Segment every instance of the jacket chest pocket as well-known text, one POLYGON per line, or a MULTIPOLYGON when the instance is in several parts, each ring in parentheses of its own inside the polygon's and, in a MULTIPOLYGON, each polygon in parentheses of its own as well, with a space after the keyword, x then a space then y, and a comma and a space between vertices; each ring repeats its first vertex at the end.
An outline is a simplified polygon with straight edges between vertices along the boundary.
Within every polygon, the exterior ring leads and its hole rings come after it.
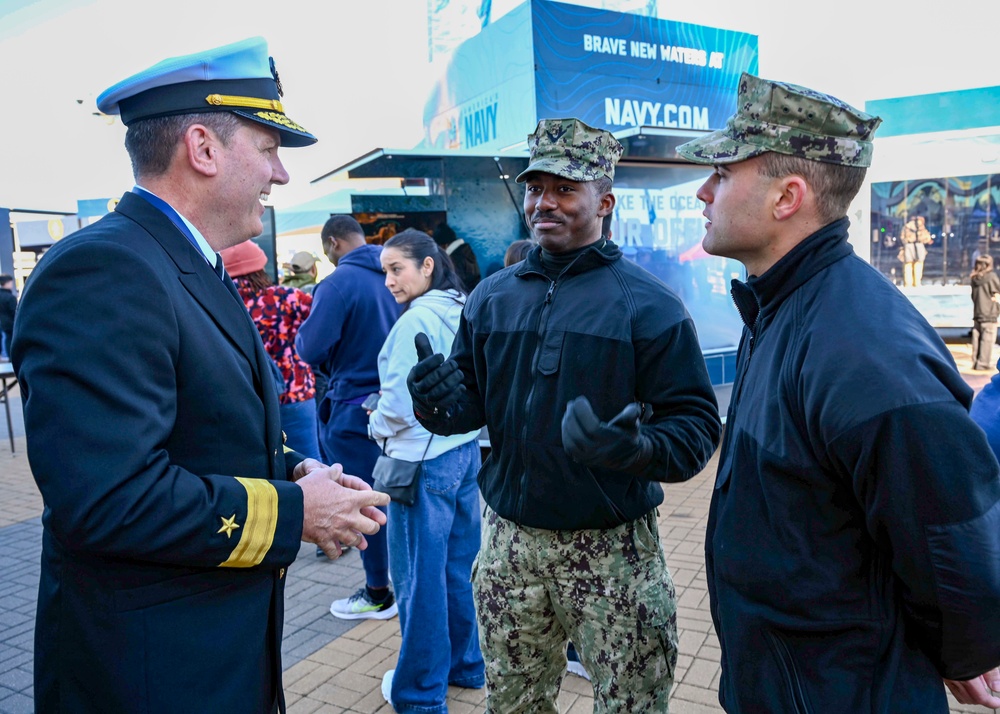
POLYGON ((550 375, 554 374, 558 371, 561 358, 565 334, 565 331, 550 331, 545 334, 539 349, 538 368, 538 372, 543 375, 550 375))

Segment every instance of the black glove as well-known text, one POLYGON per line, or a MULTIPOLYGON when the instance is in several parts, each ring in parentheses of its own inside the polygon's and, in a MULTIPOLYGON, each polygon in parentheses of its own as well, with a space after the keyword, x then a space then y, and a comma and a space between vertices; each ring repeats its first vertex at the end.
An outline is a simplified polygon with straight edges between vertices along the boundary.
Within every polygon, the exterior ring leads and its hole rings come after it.
POLYGON ((427 417, 444 411, 458 401, 465 392, 465 388, 462 382, 462 374, 454 360, 447 360, 439 353, 434 353, 426 334, 418 333, 414 340, 419 361, 410 371, 407 378, 407 385, 412 401, 415 414, 419 417, 427 417))
POLYGON ((587 466, 623 471, 636 467, 643 468, 653 456, 653 442, 642 433, 639 426, 643 406, 637 402, 630 403, 609 422, 601 422, 594 412, 588 399, 583 395, 568 402, 561 424, 563 449, 576 461, 587 466))

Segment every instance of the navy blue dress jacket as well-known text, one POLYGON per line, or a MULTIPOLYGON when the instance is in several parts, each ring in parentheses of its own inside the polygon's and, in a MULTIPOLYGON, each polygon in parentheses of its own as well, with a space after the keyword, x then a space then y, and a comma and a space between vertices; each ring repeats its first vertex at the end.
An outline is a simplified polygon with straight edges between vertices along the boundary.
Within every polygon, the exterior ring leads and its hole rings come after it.
POLYGON ((29 462, 44 501, 44 529, 35 644, 35 704, 38 712, 271 712, 276 706, 282 710, 280 653, 285 569, 299 551, 303 516, 302 489, 286 480, 300 456, 283 454, 277 395, 258 333, 227 275, 223 281, 189 240, 162 213, 143 198, 129 192, 111 215, 57 243, 41 260, 27 282, 15 330, 13 359, 22 390, 29 462))

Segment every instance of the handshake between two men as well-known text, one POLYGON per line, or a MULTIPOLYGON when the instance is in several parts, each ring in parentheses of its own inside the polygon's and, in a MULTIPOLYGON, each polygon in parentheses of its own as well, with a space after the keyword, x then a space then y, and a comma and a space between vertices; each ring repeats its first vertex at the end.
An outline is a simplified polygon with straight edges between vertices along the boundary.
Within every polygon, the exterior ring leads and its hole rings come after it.
MULTIPOLYGON (((621 412, 605 423, 599 419, 586 396, 578 396, 568 402, 561 423, 563 449, 576 461, 586 466, 617 470, 625 470, 645 466, 653 456, 653 443, 640 429, 644 407, 636 401, 626 405, 621 412)), ((418 360, 406 379, 416 417, 424 418, 446 414, 449 408, 459 402, 466 391, 461 370, 455 361, 434 353, 426 334, 419 333, 414 337, 418 360)))

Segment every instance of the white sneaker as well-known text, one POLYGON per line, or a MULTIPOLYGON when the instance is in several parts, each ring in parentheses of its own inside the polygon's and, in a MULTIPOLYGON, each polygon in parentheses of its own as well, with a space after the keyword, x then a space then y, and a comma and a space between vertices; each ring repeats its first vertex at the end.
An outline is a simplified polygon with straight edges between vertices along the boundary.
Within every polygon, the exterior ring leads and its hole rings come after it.
POLYGON ((392 592, 388 591, 386 599, 379 603, 372 600, 368 595, 366 587, 362 586, 356 593, 349 597, 333 601, 330 607, 331 614, 342 619, 372 619, 385 620, 397 616, 398 608, 392 592))
POLYGON ((391 689, 394 672, 394 668, 386 672, 383 676, 381 684, 381 693, 386 702, 392 706, 391 697, 391 689))

